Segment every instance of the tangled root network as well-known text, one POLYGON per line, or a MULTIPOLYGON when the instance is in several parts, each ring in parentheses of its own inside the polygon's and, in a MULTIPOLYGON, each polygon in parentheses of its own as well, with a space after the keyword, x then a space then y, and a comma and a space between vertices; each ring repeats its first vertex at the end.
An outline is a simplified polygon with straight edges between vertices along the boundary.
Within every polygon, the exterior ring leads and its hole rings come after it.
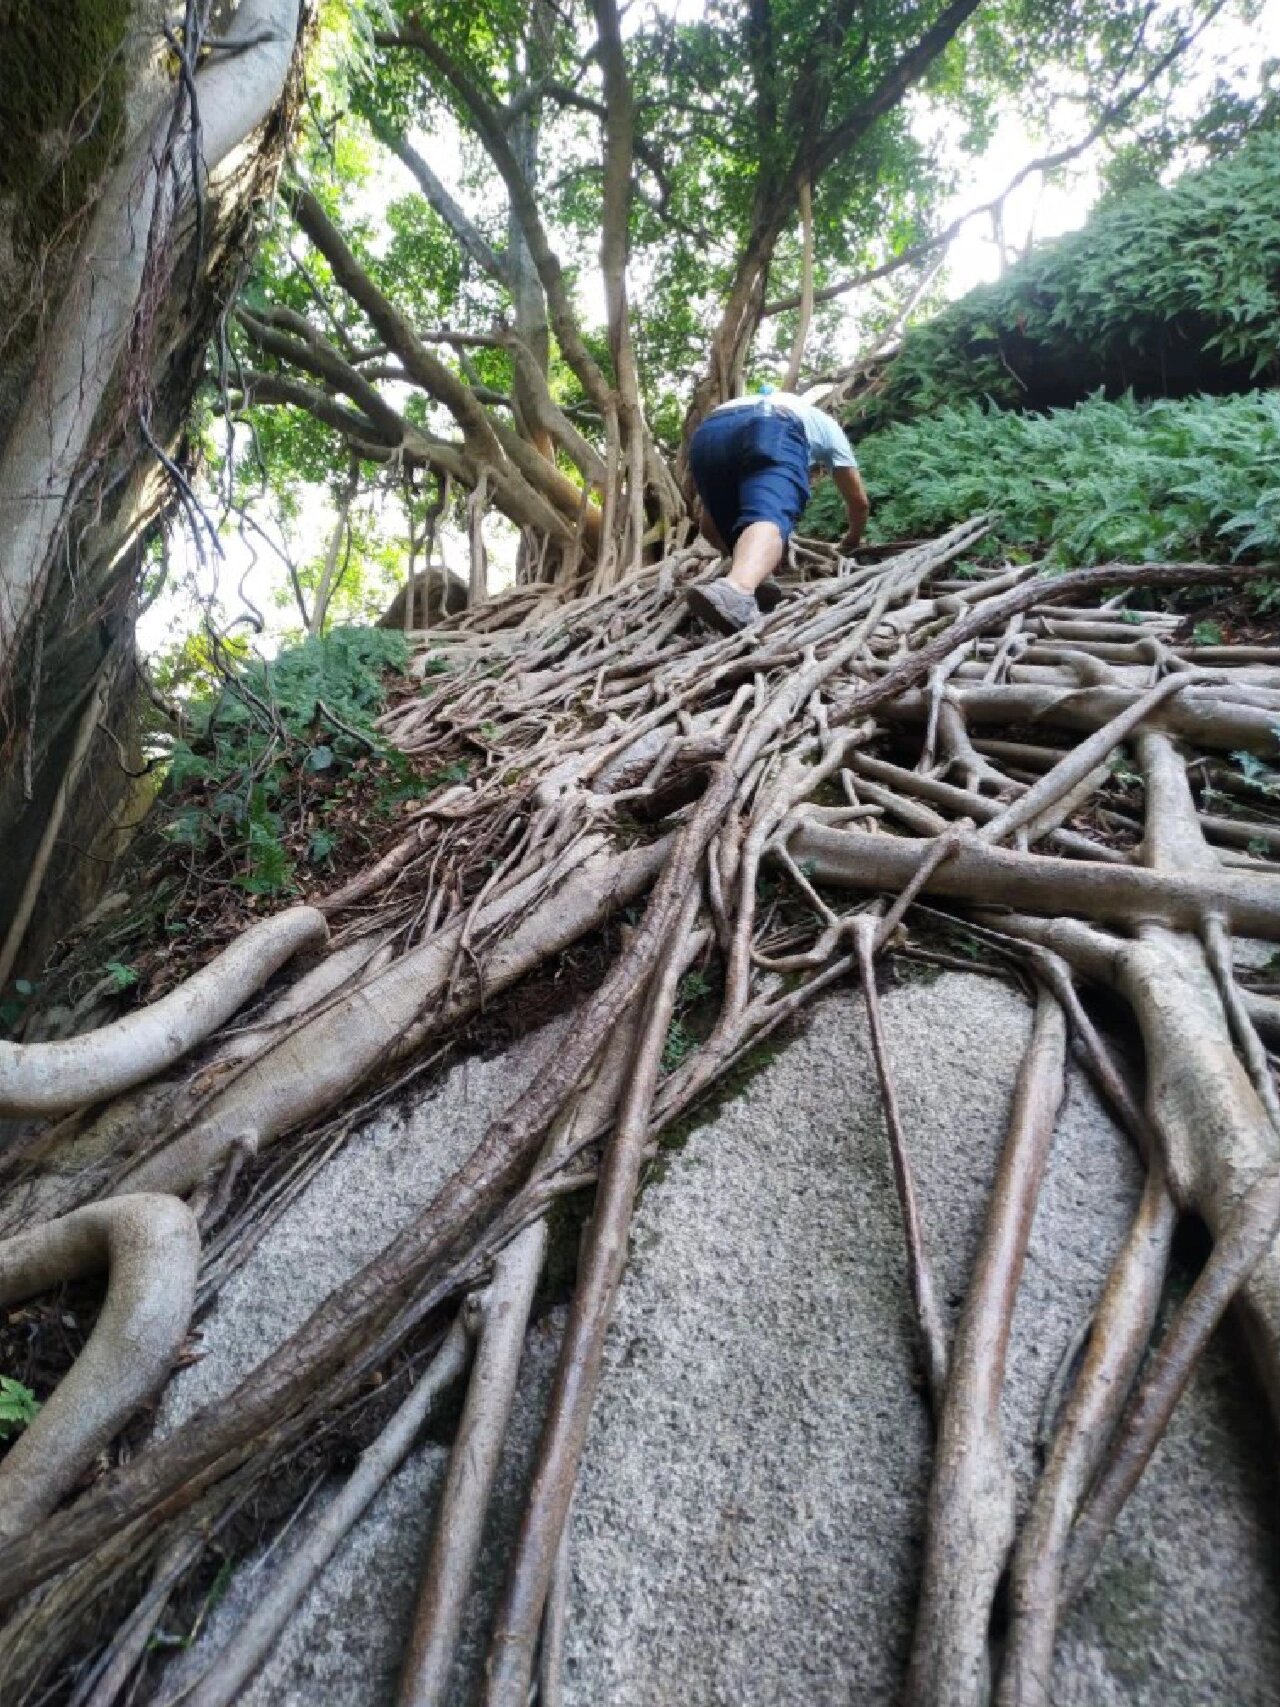
POLYGON ((352 1416, 376 1417, 343 1491, 302 1534, 278 1580, 184 1702, 235 1701, 319 1570, 448 1387, 465 1381, 461 1420, 400 1684, 403 1703, 443 1701, 554 1203, 569 1193, 594 1194, 540 1447, 497 1618, 484 1687, 490 1707, 558 1700, 566 1525, 638 1188, 658 1135, 758 1044, 836 980, 860 981, 880 1080, 936 1455, 907 1699, 912 1703, 1048 1702, 1056 1632, 1225 1309, 1235 1303, 1272 1405, 1280 1407, 1280 1114, 1269 1047, 1280 1037, 1280 1004, 1237 978, 1234 937, 1280 939, 1280 825, 1242 779, 1238 756, 1271 754, 1280 713, 1280 649, 1186 645, 1157 591, 1234 579, 1221 565, 1113 565, 1063 574, 969 560, 985 526, 978 520, 860 567, 819 545, 796 541, 777 605, 754 631, 712 639, 691 620, 682 595, 721 566, 693 549, 647 567, 612 591, 566 604, 552 588, 521 588, 416 639, 416 691, 384 714, 382 735, 441 783, 399 823, 375 862, 318 902, 267 918, 155 1006, 67 1042, 0 1045, 0 1112, 6 1120, 0 1303, 28 1298, 66 1278, 105 1273, 108 1300, 81 1358, 0 1466, 0 1666, 6 1702, 124 1700, 144 1672, 164 1700, 148 1641, 167 1605, 196 1582, 209 1547, 323 1441, 350 1448, 352 1416), (596 970, 569 1034, 429 1205, 230 1394, 157 1440, 137 1415, 173 1367, 191 1320, 373 1103, 424 1074, 481 1011, 589 938, 596 970), (1033 988, 1037 1009, 967 1303, 948 1344, 879 1020, 877 956, 944 952, 957 929, 1033 988), (1147 1189, 1109 1279, 1039 1484, 1019 1532, 999 1421, 1007 1329, 1072 1048, 1146 1159, 1147 1189), (1213 1252, 1150 1358, 1175 1221, 1190 1211, 1210 1230, 1213 1252), (1145 1090, 1118 1063, 1085 1002, 1101 986, 1130 1008, 1145 1058, 1145 1090), (665 1048, 689 970, 714 1000, 695 1047, 665 1048), (993 1595, 1008 1579, 1009 1629, 996 1672, 989 1644, 993 1595))

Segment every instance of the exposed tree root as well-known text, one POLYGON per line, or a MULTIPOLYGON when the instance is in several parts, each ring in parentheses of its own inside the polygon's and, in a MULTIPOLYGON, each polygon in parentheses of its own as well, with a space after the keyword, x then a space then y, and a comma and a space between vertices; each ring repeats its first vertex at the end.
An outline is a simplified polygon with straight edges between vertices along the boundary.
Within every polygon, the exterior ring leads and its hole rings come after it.
MULTIPOLYGON (((1224 871, 1214 876, 1185 872, 1164 874, 1138 868, 1018 853, 966 841, 929 877, 926 892, 989 907, 1001 905, 1051 914, 1066 912, 1101 923, 1127 924, 1142 918, 1160 920, 1170 935, 1195 930, 1206 913, 1220 910, 1236 933, 1280 941, 1280 885, 1272 876, 1224 871)), ((802 820, 786 844, 793 860, 810 868, 818 883, 867 891, 895 890, 908 880, 921 852, 909 841, 802 820)))
POLYGON ((642 892, 660 867, 664 850, 660 844, 610 856, 598 838, 589 836, 564 856, 569 875, 556 887, 561 871, 534 871, 472 919, 459 922, 292 1029, 212 1099, 193 1126, 125 1175, 115 1189, 186 1191, 220 1163, 232 1145, 241 1144, 256 1152, 308 1119, 325 1112, 370 1071, 402 1056, 408 1033, 417 1048, 437 1031, 473 1013, 485 995, 493 996, 603 922, 604 917, 642 892), (456 964, 469 932, 505 932, 486 963, 482 980, 465 977, 458 988, 456 964))
POLYGON ((908 1282, 924 1359, 926 1384, 935 1421, 941 1416, 947 1384, 947 1354, 945 1333, 919 1211, 916 1188, 886 1043, 875 981, 873 954, 877 920, 862 917, 854 922, 857 960, 867 1015, 907 1252, 908 1282))
POLYGON ((675 927, 646 997, 646 1010, 613 1134, 605 1150, 596 1198, 548 1407, 547 1421, 491 1645, 486 1698, 495 1707, 522 1707, 528 1695, 546 1600, 571 1500, 603 1358, 605 1337, 626 1259, 627 1241, 663 1047, 674 1008, 677 984, 685 962, 685 939, 693 926, 700 895, 691 877, 687 881, 675 927))
POLYGON ((1014 1489, 1001 1427, 1000 1402, 1013 1308, 1059 1106, 1065 1092, 1066 1029, 1061 1008, 1051 994, 1040 995, 1032 1034, 1015 1091, 1010 1126, 970 1287, 958 1329, 937 1444, 930 1495, 923 1575, 907 1689, 910 1707, 952 1707, 986 1700, 989 1686, 988 1632, 993 1597, 1014 1536, 1014 1489))
POLYGON ((1056 1435, 1018 1545, 1011 1580, 1011 1623, 997 1699, 1000 1707, 1046 1707, 1050 1700, 1052 1659, 1066 1549, 1077 1510, 1105 1452, 1112 1431, 1150 1339, 1165 1278, 1177 1216, 1159 1167, 1149 1172, 1137 1217, 1111 1272, 1092 1324, 1085 1360, 1056 1435))
POLYGON ((1280 1226, 1280 1169, 1258 1180, 1241 1202, 1234 1218, 1215 1242, 1211 1256, 1154 1357, 1102 1469, 1076 1521, 1064 1579, 1064 1597, 1069 1600, 1079 1593, 1119 1512, 1143 1472, 1204 1349, 1230 1303, 1274 1241, 1280 1226))
POLYGON ((167 1377, 190 1322, 200 1244, 193 1216, 176 1197, 133 1195, 90 1206, 0 1244, 0 1305, 26 1298, 56 1283, 107 1270, 107 1296, 93 1334, 63 1381, 0 1464, 0 1546, 12 1552, 72 1487, 103 1446, 167 1377))
MULTIPOLYGON (((714 566, 688 551, 572 604, 526 588, 434 630, 420 662, 424 691, 389 710, 382 728, 423 771, 470 775, 424 800, 371 866, 307 915, 308 942, 333 929, 332 951, 238 1031, 225 1023, 268 972, 229 996, 216 962, 156 1007, 119 1024, 150 1038, 162 1009, 191 1016, 168 1050, 127 1048, 128 1072, 12 1094, 8 1108, 78 1111, 128 1085, 131 1095, 24 1140, 9 1165, 11 1219, 70 1192, 96 1228, 148 1201, 192 1222, 175 1197, 137 1198, 138 1190, 191 1194, 215 1234, 201 1287, 215 1287, 365 1112, 493 1002, 632 907, 632 922, 553 1054, 426 1209, 235 1389, 53 1511, 79 1471, 53 1473, 23 1546, 0 1549, 0 1666, 19 1705, 55 1688, 112 1608, 136 1606, 91 1672, 103 1696, 148 1665, 144 1634, 197 1556, 191 1546, 348 1415, 365 1386, 486 1282, 510 1302, 485 1329, 428 1571, 403 1700, 441 1700, 515 1372, 549 1204, 594 1185, 596 1198, 538 1460, 494 1638, 487 1700, 524 1707, 536 1675, 553 1704, 563 1628, 565 1529, 644 1163, 656 1134, 821 990, 858 973, 884 1072, 873 955, 895 944, 925 894, 979 911, 973 934, 1025 959, 1045 987, 949 1376, 904 1146, 886 1097, 913 1279, 940 1427, 910 1699, 951 1704, 984 1698, 992 1595, 1015 1537, 998 1408, 1010 1316, 1062 1082, 1066 1019, 1088 1066, 1137 1138, 1152 1171, 1136 1224, 1111 1274, 1013 1566, 1013 1618, 1001 1702, 1046 1701, 1057 1610, 1148 1455, 1207 1330, 1238 1286, 1273 1394, 1280 1395, 1280 1271, 1268 1220, 1280 1151, 1270 1064, 1257 1035, 1275 1036, 1275 1001, 1236 982, 1231 933, 1280 939, 1280 878, 1255 851, 1280 845, 1265 799, 1227 835, 1197 805, 1175 737, 1203 753, 1272 750, 1280 670, 1216 647, 1210 673, 1170 645, 1171 621, 1154 611, 1122 624, 1086 603, 1122 583, 1222 582, 1257 570, 1151 565, 1042 577, 1020 566, 949 579, 949 567, 984 531, 981 521, 847 575, 815 545, 801 557, 833 573, 800 583, 756 631, 712 641, 688 628, 675 592, 714 566), (1170 1335, 1070 1538, 1152 1331, 1177 1203, 1202 1213, 1218 1245, 1188 1315, 1170 1335), (1072 976, 1110 983, 1133 1007, 1148 1057, 1144 1112, 1082 1007, 1072 976), (720 1007, 684 1059, 662 1071, 682 975, 695 954, 720 1007), (1145 785, 1145 822, 1133 801, 1120 753, 1136 751, 1145 785), (990 724, 1034 723, 1034 740, 983 737, 990 724), (186 1078, 155 1079, 206 1039, 186 1078)), ((286 1583, 190 1698, 207 1707, 233 1698, 337 1539, 327 1512, 286 1569, 286 1583)), ((425 1380, 337 1502, 345 1524, 403 1448, 425 1380)), ((76 1215, 0 1245, 0 1274, 14 1248, 35 1249, 76 1215)), ((36 1425, 0 1467, 48 1458, 36 1425)), ((51 1048, 94 1056, 117 1027, 51 1048)), ((121 1407, 99 1425, 95 1451, 124 1419, 121 1407)))
POLYGON ((428 1416, 442 1395, 464 1374, 470 1354, 470 1334, 461 1317, 453 1325, 432 1362, 373 1444, 365 1451, 348 1481, 292 1550, 271 1587, 243 1625, 194 1686, 171 1698, 187 1707, 232 1707, 270 1652, 291 1615, 330 1558, 384 1484, 404 1461, 428 1416))
POLYGON ((453 1446, 397 1697, 404 1707, 437 1707, 448 1699, 455 1651, 501 1450, 512 1407, 532 1301, 545 1257, 547 1237, 544 1220, 526 1227, 498 1256, 489 1288, 478 1302, 479 1340, 467 1396, 453 1446))
POLYGON ((158 1001, 99 1030, 60 1042, 17 1044, 0 1041, 0 1115, 60 1114, 117 1095, 167 1070, 222 1025, 298 951, 324 943, 328 931, 323 916, 314 908, 300 907, 261 921, 180 987, 158 1001))

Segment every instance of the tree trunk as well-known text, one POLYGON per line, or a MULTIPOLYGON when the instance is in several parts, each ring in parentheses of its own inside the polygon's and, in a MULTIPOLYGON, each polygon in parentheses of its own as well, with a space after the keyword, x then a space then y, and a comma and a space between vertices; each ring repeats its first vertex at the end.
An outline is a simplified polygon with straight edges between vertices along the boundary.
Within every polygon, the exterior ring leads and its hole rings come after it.
MULTIPOLYGON (((77 788, 62 787, 78 739, 78 715, 91 684, 104 674, 114 683, 99 720, 115 738, 111 752, 128 757, 135 699, 134 627, 145 536, 166 508, 172 489, 157 452, 180 464, 185 423, 217 317, 236 282, 251 235, 251 211, 274 177, 284 136, 283 111, 299 30, 298 0, 246 0, 221 28, 230 45, 207 56, 194 76, 199 116, 200 183, 192 182, 190 116, 182 81, 156 72, 158 25, 143 8, 76 0, 72 27, 105 43, 117 78, 102 99, 94 131, 69 151, 62 174, 79 192, 39 230, 37 202, 6 203, 0 247, 13 257, 0 271, 0 324, 25 330, 0 346, 0 818, 0 936, 7 934, 56 805, 63 823, 16 967, 31 967, 96 893, 108 864, 92 857, 133 783, 121 763, 82 764, 77 788)), ((31 50, 26 29, 0 27, 0 59, 9 74, 31 50)), ((78 32, 50 14, 46 53, 67 54, 78 32)), ((50 141, 71 115, 49 114, 50 141)))

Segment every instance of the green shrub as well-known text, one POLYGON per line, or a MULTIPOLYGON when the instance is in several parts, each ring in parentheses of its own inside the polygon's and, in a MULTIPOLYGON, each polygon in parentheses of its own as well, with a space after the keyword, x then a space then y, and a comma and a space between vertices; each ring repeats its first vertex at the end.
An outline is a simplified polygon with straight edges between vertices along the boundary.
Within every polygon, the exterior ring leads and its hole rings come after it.
MULTIPOLYGON (((1280 392, 1136 403, 1131 397, 1112 402, 1097 396, 1075 408, 1038 415, 1015 415, 968 403, 943 409, 928 420, 893 426, 862 441, 858 453, 873 505, 869 539, 884 540, 933 534, 979 512, 997 514, 997 539, 1003 548, 1035 550, 1062 566, 1240 555, 1280 551, 1280 392)), ((830 483, 821 484, 801 526, 827 537, 838 537, 844 526, 843 506, 830 483)))
POLYGON ((1280 135, 1262 132, 1229 158, 1179 179, 1171 188, 1148 187, 1101 206, 1082 230, 1041 246, 996 283, 981 286, 907 334, 876 395, 865 402, 851 424, 868 430, 973 398, 1018 408, 1027 398, 1015 368, 1038 348, 1051 351, 1057 372, 1080 375, 1080 395, 1120 373, 1117 391, 1142 367, 1156 379, 1147 394, 1169 392, 1158 376, 1199 350, 1222 364, 1249 363, 1255 379, 1280 360, 1280 201, 1274 191, 1280 172, 1280 135))
MULTIPOLYGON (((309 781, 324 779, 329 798, 340 794, 343 776, 373 747, 387 762, 389 787, 404 799, 403 759, 375 739, 373 721, 385 702, 387 672, 403 670, 408 657, 404 635, 392 630, 339 628, 282 651, 273 661, 252 659, 239 666, 215 701, 194 707, 192 736, 175 744, 169 769, 164 836, 199 851, 204 862, 221 854, 232 870, 230 881, 251 894, 283 894, 293 887, 295 861, 288 844, 285 818, 295 818, 309 781)), ((317 864, 329 858, 336 844, 336 835, 322 827, 309 831, 306 856, 317 864)))

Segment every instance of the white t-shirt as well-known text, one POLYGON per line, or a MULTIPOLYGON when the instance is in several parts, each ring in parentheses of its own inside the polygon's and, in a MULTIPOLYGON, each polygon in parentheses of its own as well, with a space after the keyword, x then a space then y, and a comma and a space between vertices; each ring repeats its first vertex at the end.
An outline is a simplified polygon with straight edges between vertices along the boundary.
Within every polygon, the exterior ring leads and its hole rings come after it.
POLYGON ((811 463, 828 469, 842 467, 857 468, 857 461, 845 433, 834 419, 796 394, 780 391, 773 391, 760 395, 737 398, 720 405, 713 413, 749 406, 767 405, 793 413, 800 419, 805 431, 811 463))

